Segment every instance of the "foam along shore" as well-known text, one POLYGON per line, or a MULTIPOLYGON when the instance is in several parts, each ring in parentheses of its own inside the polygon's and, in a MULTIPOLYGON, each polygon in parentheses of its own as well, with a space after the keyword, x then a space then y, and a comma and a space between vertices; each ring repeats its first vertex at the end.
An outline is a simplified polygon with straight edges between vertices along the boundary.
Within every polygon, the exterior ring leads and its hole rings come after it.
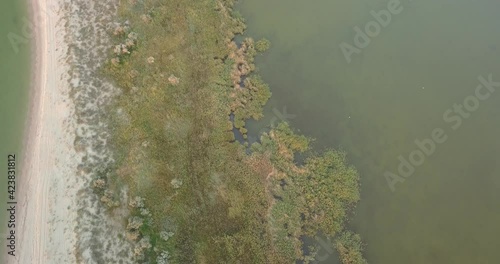
POLYGON ((67 45, 64 41, 65 31, 60 9, 61 3, 56 0, 33 0, 29 2, 30 14, 30 22, 33 27, 32 71, 31 78, 29 115, 25 131, 25 136, 17 186, 17 213, 15 257, 5 254, 7 260, 3 263, 76 263, 75 254, 76 236, 74 232, 76 221, 76 208, 73 212, 78 185, 75 176, 75 153, 73 149, 72 116, 73 108, 69 99, 69 87, 66 76, 69 68, 64 59, 67 51, 67 45))

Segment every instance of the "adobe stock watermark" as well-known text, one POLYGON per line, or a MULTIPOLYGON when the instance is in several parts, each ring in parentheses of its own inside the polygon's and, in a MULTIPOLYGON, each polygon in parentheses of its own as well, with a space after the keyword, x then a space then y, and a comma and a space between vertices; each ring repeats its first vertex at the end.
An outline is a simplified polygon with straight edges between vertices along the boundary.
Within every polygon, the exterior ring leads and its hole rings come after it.
POLYGON ((404 9, 400 1, 401 0, 390 0, 387 4, 387 9, 385 9, 378 11, 371 10, 370 13, 374 20, 372 20, 366 23, 363 31, 360 27, 356 26, 353 29, 356 34, 355 35, 353 41, 354 46, 345 42, 341 42, 339 46, 347 62, 347 63, 351 63, 352 59, 351 57, 355 54, 360 54, 362 50, 369 46, 372 39, 376 37, 381 33, 382 29, 387 27, 390 23, 392 21, 392 17, 401 13, 404 9))
POLYGON ((41 26, 42 16, 46 16, 55 17, 57 11, 51 4, 46 10, 44 6, 39 6, 39 10, 29 19, 23 16, 21 31, 16 33, 12 32, 9 32, 6 37, 10 43, 13 50, 16 54, 19 53, 21 45, 25 45, 29 43, 29 40, 34 38, 36 33, 41 26))
POLYGON ((324 239, 320 237, 316 237, 315 239, 318 244, 319 248, 315 256, 314 255, 314 260, 309 263, 316 264, 321 263, 326 261, 330 259, 331 256, 335 251, 332 245, 334 245, 333 244, 329 238, 324 239))
POLYGON ((289 122, 287 121, 293 119, 297 116, 296 115, 287 113, 287 109, 285 105, 283 108, 283 112, 280 112, 278 109, 274 108, 272 109, 274 115, 273 116, 271 119, 270 123, 271 127, 275 127, 277 121, 285 122, 289 122))
MULTIPOLYGON (((397 158, 399 162, 397 169, 397 174, 389 171, 384 172, 384 176, 391 191, 395 191, 396 184, 402 183, 415 172, 416 168, 420 166, 425 162, 426 158, 434 154, 439 144, 443 144, 449 138, 444 128, 435 128, 430 132, 430 137, 422 139, 415 139, 416 148, 409 153, 408 156, 399 155, 397 158)), ((489 74, 487 78, 482 76, 478 77, 479 83, 476 87, 473 95, 466 96, 461 104, 456 103, 450 108, 445 111, 442 116, 445 123, 449 125, 452 132, 461 127, 464 119, 470 118, 472 113, 479 109, 481 101, 487 100, 495 92, 496 88, 500 88, 500 82, 496 82, 492 80, 492 74, 489 74)))

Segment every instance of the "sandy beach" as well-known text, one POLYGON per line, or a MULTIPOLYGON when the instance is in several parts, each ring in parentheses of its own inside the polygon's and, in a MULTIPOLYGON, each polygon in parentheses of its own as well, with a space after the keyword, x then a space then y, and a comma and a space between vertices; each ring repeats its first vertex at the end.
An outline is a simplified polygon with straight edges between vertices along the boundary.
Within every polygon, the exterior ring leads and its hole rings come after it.
POLYGON ((98 110, 109 102, 114 89, 111 84, 101 81, 98 73, 109 47, 107 26, 112 24, 116 2, 91 2, 84 0, 65 1, 55 0, 31 0, 30 7, 33 51, 29 114, 25 127, 22 158, 20 164, 17 193, 16 257, 6 255, 8 263, 118 263, 130 263, 133 258, 131 244, 118 236, 124 229, 120 220, 112 221, 105 210, 101 210, 100 201, 91 189, 92 175, 96 171, 84 172, 79 168, 84 158, 95 168, 113 160, 107 147, 95 148, 107 141, 104 124, 98 116, 105 115, 98 110), (77 137, 85 142, 76 152, 75 141, 77 137), (81 35, 82 31, 91 32, 87 35, 81 35), (96 96, 94 92, 98 87, 100 92, 96 96))
POLYGON ((7 255, 7 263, 75 263, 74 252, 76 237, 74 233, 76 213, 70 210, 74 203, 76 193, 75 165, 75 154, 73 148, 73 137, 71 118, 73 111, 68 95, 69 89, 66 77, 69 66, 63 61, 68 47, 64 42, 64 29, 59 12, 58 0, 31 0, 30 5, 31 23, 35 25, 33 38, 32 79, 30 93, 30 105, 28 121, 25 127, 25 135, 17 193, 18 201, 16 235, 17 245, 15 257, 7 255))

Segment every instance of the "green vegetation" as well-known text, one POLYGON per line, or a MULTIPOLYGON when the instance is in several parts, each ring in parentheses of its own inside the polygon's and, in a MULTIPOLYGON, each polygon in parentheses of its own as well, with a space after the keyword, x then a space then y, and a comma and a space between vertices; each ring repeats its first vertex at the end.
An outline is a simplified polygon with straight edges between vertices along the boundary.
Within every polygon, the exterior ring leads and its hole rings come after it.
MULTIPOLYGON (((295 134, 287 124, 283 123, 261 137, 261 141, 252 145, 250 155, 244 146, 234 140, 233 127, 246 134, 245 121, 250 118, 258 119, 262 117, 262 107, 271 95, 268 87, 254 71, 253 58, 258 52, 269 48, 269 42, 246 39, 238 45, 233 41, 235 34, 241 34, 245 27, 243 21, 232 11, 233 1, 146 0, 142 1, 123 1, 120 7, 120 17, 124 22, 114 32, 116 43, 110 52, 110 59, 105 71, 122 91, 110 112, 110 122, 116 161, 114 168, 109 168, 93 183, 103 200, 110 208, 117 206, 112 195, 128 185, 131 214, 127 222, 127 238, 136 243, 135 254, 139 260, 151 263, 292 263, 297 260, 307 261, 312 256, 304 256, 302 238, 320 233, 335 236, 342 231, 348 213, 359 199, 357 172, 347 164, 344 152, 329 151, 321 155, 312 153, 309 146, 311 139, 295 134), (294 154, 300 151, 308 156, 303 165, 296 165, 294 154), (235 116, 232 123, 229 115, 235 116)), ((340 240, 348 255, 361 256, 361 248, 340 240)))
POLYGON ((256 42, 255 47, 257 52, 263 52, 269 49, 270 47, 270 41, 264 38, 256 42))
POLYGON ((339 253, 341 260, 343 264, 366 264, 367 262, 363 257, 361 253, 363 249, 363 247, 360 236, 351 232, 347 231, 339 236, 335 243, 336 248, 339 253))

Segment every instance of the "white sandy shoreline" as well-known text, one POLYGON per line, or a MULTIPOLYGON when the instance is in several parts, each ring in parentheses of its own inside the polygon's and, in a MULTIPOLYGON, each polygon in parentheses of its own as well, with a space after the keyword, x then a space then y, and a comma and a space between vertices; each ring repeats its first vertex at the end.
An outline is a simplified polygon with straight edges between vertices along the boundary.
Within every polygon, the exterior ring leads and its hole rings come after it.
MULTIPOLYGON (((16 227, 16 258, 5 254, 6 259, 3 263, 41 264, 62 263, 133 263, 134 255, 133 244, 119 235, 125 230, 121 217, 112 218, 101 206, 100 199, 93 191, 91 185, 95 171, 85 171, 81 169, 84 159, 88 168, 103 166, 112 162, 112 152, 106 146, 109 134, 100 107, 107 105, 117 92, 111 83, 102 80, 99 71, 105 60, 103 56, 111 47, 108 30, 113 27, 118 4, 118 0, 100 1, 76 0, 30 0, 29 4, 33 34, 32 71, 29 112, 25 128, 22 158, 18 159, 18 167, 16 227), (79 152, 75 150, 75 140, 78 136, 79 152)), ((123 201, 127 200, 126 194, 122 193, 123 201)))
POLYGON ((57 0, 32 0, 29 4, 31 19, 31 23, 35 25, 32 54, 32 80, 30 90, 30 99, 29 114, 25 128, 21 163, 17 186, 16 258, 6 254, 7 263, 74 263, 71 253, 74 249, 76 238, 73 232, 73 226, 76 213, 72 214, 69 209, 73 202, 71 197, 76 190, 69 189, 68 180, 74 176, 74 162, 70 160, 75 157, 73 147, 73 136, 70 130, 72 109, 68 95, 69 87, 64 77, 68 70, 68 66, 63 61, 68 46, 64 43, 64 28, 58 25, 62 18, 54 12, 46 12, 49 5, 59 11, 57 0))

